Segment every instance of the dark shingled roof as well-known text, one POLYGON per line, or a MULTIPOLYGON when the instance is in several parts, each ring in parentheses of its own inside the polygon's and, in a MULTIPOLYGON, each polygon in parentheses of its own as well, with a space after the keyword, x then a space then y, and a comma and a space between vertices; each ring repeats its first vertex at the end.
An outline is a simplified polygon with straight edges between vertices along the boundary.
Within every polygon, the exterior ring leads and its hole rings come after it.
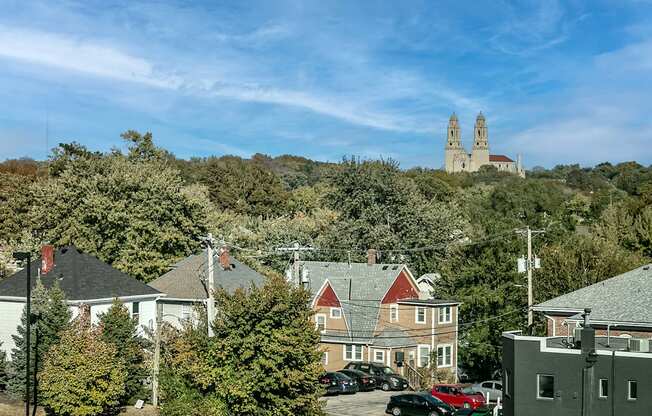
MULTIPOLYGON (((69 301, 80 300, 108 299, 118 297, 152 295, 159 295, 160 292, 116 269, 93 256, 82 252, 72 245, 55 250, 54 256, 54 268, 45 275, 41 275, 41 280, 45 287, 50 288, 57 280, 69 301)), ((0 281, 0 296, 26 298, 26 269, 22 269, 6 279, 0 281)), ((36 276, 42 260, 39 258, 31 262, 32 288, 36 283, 36 276)))
MULTIPOLYGON (((150 286, 165 293, 168 298, 196 300, 208 298, 208 293, 204 283, 208 274, 207 265, 207 258, 205 254, 192 255, 183 259, 174 265, 172 270, 150 282, 150 286)), ((252 283, 261 287, 265 281, 265 277, 231 256, 230 261, 231 266, 230 270, 225 270, 220 266, 219 258, 215 257, 214 264, 214 283, 216 288, 220 287, 231 293, 238 288, 249 288, 252 283)))

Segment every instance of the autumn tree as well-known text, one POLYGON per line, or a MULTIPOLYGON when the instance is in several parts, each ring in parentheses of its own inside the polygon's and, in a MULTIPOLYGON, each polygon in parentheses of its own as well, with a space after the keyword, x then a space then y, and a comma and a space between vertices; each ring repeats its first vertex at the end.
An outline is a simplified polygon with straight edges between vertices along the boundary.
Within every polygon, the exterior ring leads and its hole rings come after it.
POLYGON ((51 347, 46 356, 42 372, 39 379, 43 406, 52 414, 71 416, 87 416, 104 414, 118 405, 120 397, 124 396, 127 373, 123 361, 119 356, 117 350, 113 344, 103 341, 99 330, 81 319, 70 329, 64 332, 59 343, 51 347))

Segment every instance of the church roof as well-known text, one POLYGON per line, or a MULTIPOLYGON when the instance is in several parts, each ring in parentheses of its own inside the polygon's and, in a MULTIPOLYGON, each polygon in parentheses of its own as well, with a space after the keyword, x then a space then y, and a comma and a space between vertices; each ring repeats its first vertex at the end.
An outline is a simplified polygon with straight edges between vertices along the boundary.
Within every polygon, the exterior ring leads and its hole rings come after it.
POLYGON ((489 161, 492 162, 513 162, 515 161, 504 155, 490 155, 489 157, 489 161))

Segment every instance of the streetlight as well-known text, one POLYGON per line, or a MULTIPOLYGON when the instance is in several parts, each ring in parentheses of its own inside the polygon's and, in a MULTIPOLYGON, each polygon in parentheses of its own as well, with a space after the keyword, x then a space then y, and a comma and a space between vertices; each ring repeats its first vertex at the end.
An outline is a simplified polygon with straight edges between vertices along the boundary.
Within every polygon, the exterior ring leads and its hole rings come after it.
MULTIPOLYGON (((31 311, 31 253, 27 252, 13 252, 13 258, 17 260, 22 260, 26 261, 26 331, 26 343, 25 362, 26 364, 25 369, 26 373, 25 384, 25 415, 29 416, 30 404, 30 363, 31 347, 30 343, 31 333, 31 318, 32 320, 31 311)), ((34 375, 36 378, 36 370, 34 375)), ((34 394, 36 398, 36 390, 34 394)))

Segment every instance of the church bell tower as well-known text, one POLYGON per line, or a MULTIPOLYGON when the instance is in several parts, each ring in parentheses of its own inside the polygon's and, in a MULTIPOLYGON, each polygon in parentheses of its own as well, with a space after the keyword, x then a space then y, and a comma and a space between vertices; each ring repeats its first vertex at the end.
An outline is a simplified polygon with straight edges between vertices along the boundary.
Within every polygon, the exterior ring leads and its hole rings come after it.
POLYGON ((489 164, 489 156, 488 133, 486 122, 484 115, 480 112, 477 117, 474 129, 474 139, 471 158, 472 171, 476 171, 480 169, 481 166, 489 164))
POLYGON ((449 119, 447 134, 447 140, 445 148, 445 172, 455 172, 460 171, 461 166, 459 166, 459 157, 465 153, 461 143, 461 133, 457 116, 454 112, 449 119))

